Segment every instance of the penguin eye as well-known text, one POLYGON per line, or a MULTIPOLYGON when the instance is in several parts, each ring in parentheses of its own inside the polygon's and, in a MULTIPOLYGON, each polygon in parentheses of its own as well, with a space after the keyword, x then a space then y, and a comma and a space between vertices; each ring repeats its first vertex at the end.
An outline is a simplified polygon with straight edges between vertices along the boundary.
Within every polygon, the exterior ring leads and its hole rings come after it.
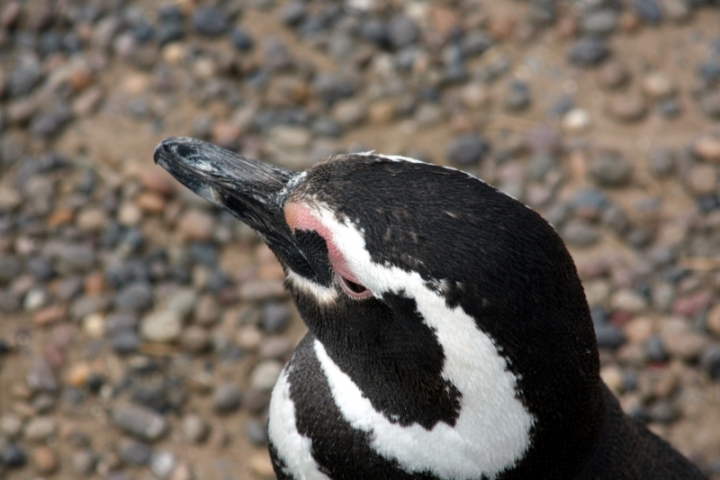
POLYGON ((362 285, 352 281, 337 273, 341 285, 346 293, 353 298, 360 299, 368 297, 373 293, 362 285))

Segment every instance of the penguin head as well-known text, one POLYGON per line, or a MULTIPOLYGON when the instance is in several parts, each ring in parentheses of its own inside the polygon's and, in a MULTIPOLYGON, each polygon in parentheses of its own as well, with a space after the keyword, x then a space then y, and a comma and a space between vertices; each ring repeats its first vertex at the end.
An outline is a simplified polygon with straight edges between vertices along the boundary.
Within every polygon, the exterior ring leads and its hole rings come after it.
POLYGON ((169 138, 157 147, 154 159, 190 189, 254 227, 285 267, 287 286, 309 331, 322 345, 327 356, 356 385, 375 410, 400 426, 418 425, 429 431, 439 426, 485 431, 478 439, 493 437, 483 449, 504 448, 511 453, 490 455, 484 474, 520 468, 538 468, 550 459, 571 458, 596 439, 601 416, 599 368, 595 338, 584 293, 570 255, 554 229, 534 211, 478 179, 460 171, 400 157, 365 154, 337 155, 299 173, 251 160, 203 142, 185 138, 169 138))

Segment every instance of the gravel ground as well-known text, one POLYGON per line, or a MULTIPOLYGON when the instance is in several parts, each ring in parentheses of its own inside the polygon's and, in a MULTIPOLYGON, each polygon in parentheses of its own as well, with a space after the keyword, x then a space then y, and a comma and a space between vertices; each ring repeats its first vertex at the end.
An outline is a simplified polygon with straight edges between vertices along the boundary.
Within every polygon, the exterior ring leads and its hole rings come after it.
POLYGON ((183 189, 151 161, 154 147, 164 136, 191 135, 289 168, 302 169, 335 152, 367 150, 411 156, 473 172, 536 209, 558 228, 576 260, 593 313, 605 381, 617 393, 625 410, 675 445, 715 479, 720 479, 720 195, 720 10, 712 0, 438 1, 401 0, 164 2, 159 1, 0 1, 0 479, 273 479, 265 444, 268 395, 282 366, 306 330, 282 287, 282 269, 252 231, 183 189))

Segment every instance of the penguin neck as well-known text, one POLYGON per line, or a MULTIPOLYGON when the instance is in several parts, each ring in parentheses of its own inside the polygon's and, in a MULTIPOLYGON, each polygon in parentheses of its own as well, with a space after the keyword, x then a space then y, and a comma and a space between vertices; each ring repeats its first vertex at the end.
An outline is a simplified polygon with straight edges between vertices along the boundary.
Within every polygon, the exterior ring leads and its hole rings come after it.
POLYGON ((499 353, 492 339, 476 326, 476 322, 461 309, 448 309, 443 299, 436 295, 411 297, 385 294, 382 302, 367 302, 363 309, 321 307, 312 299, 295 294, 298 308, 315 339, 315 353, 332 392, 332 397, 345 419, 356 429, 375 432, 374 448, 388 458, 396 460, 406 471, 434 471, 441 478, 491 478, 518 465, 530 448, 535 419, 517 395, 517 378, 508 368, 506 358, 499 353))

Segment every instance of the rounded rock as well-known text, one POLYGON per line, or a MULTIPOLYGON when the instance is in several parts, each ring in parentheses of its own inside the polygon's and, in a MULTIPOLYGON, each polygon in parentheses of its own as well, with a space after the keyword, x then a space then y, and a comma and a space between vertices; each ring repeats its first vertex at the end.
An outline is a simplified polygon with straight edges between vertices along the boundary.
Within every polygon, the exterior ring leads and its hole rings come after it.
POLYGON ((568 58, 571 63, 580 67, 592 67, 598 65, 610 55, 610 50, 605 42, 601 38, 589 36, 576 41, 571 47, 568 53, 568 58))
POLYGON ((168 343, 177 341, 181 336, 183 324, 182 319, 178 313, 172 310, 160 310, 162 311, 152 312, 143 319, 140 326, 140 332, 143 338, 151 342, 168 343))
POLYGON ((703 160, 716 163, 720 163, 720 136, 708 135, 704 135, 697 138, 693 143, 691 148, 694 155, 703 160))
POLYGON ((27 455, 24 450, 19 444, 12 443, 5 446, 0 453, 0 463, 9 468, 19 468, 24 466, 27 462, 27 455))
POLYGON ((174 454, 168 451, 160 451, 152 455, 150 467, 154 475, 161 479, 166 479, 170 477, 177 463, 177 460, 174 454))
POLYGON ((652 72, 645 76, 642 81, 642 86, 643 92, 651 98, 656 99, 660 99, 674 95, 676 92, 676 87, 671 78, 662 72, 652 72))
POLYGON ((208 350, 210 346, 210 338, 205 329, 197 326, 191 326, 183 331, 180 339, 180 343, 183 350, 189 353, 196 354, 202 353, 208 350))
POLYGON ((152 449, 148 444, 129 438, 123 438, 118 442, 117 449, 117 453, 121 460, 130 466, 143 466, 149 464, 152 454, 152 449))
POLYGON ((45 417, 34 417, 26 425, 24 431, 24 437, 33 442, 45 442, 50 436, 54 435, 57 429, 57 423, 53 418, 45 417))
POLYGON ((283 366, 280 362, 273 360, 268 360, 260 363, 254 368, 250 375, 250 385, 252 389, 264 391, 272 390, 282 370, 283 366))
POLYGON ((685 184, 693 195, 707 195, 715 193, 717 189, 718 180, 717 169, 714 165, 704 164, 698 164, 692 166, 688 171, 685 177, 685 184))
POLYGON ((446 153, 448 160, 452 163, 463 166, 470 166, 478 164, 483 158, 489 150, 489 146, 484 137, 478 134, 465 134, 454 139, 447 148, 446 153))
POLYGON ((141 312, 146 310, 152 306, 153 300, 153 295, 152 288, 147 284, 143 282, 137 282, 129 285, 120 290, 115 298, 114 304, 117 309, 121 311, 136 312, 141 312))
POLYGON ((241 406, 242 396, 239 386, 233 383, 224 383, 217 386, 213 395, 213 408, 220 413, 227 413, 235 411, 241 406))
POLYGON ((289 322, 291 317, 290 310, 283 303, 269 302, 264 305, 262 312, 260 323, 263 330, 267 332, 278 333, 284 330, 289 322))
POLYGON ((420 31, 416 23, 409 17, 405 15, 399 14, 393 17, 388 24, 387 31, 388 39, 393 48, 399 49, 412 43, 418 38, 420 31))
POLYGON ((97 461, 97 457, 93 451, 89 449, 84 449, 73 453, 70 459, 70 464, 73 471, 78 474, 85 476, 90 474, 93 470, 97 461))
POLYGON ((588 247, 594 245, 599 241, 600 237, 597 229, 585 221, 581 220, 570 220, 562 230, 562 238, 570 245, 580 247, 588 247))
POLYGON ((142 440, 152 442, 157 440, 164 436, 168 429, 168 424, 163 416, 148 408, 137 405, 130 404, 117 406, 113 409, 112 416, 113 423, 120 429, 129 434, 133 435, 142 440))
POLYGON ((200 415, 194 414, 186 414, 182 421, 182 428, 184 436, 190 443, 197 444, 204 442, 207 438, 210 428, 208 424, 200 415))
POLYGON ((561 125, 564 132, 571 134, 585 133, 590 128, 591 122, 590 116, 586 109, 579 108, 573 108, 563 115, 561 125))
POLYGON ((647 106, 641 96, 630 93, 616 96, 611 99, 608 104, 607 109, 608 114, 613 118, 619 121, 628 123, 637 122, 643 119, 647 112, 647 106))
POLYGON ((222 9, 213 7, 200 7, 195 12, 192 20, 195 30, 201 35, 208 37, 217 37, 222 35, 228 31, 229 25, 229 19, 227 15, 222 9))
POLYGON ((631 164, 619 152, 612 150, 601 150, 596 153, 592 161, 590 169, 590 174, 595 181, 601 186, 610 187, 618 187, 626 185, 631 180, 633 168, 631 164))

